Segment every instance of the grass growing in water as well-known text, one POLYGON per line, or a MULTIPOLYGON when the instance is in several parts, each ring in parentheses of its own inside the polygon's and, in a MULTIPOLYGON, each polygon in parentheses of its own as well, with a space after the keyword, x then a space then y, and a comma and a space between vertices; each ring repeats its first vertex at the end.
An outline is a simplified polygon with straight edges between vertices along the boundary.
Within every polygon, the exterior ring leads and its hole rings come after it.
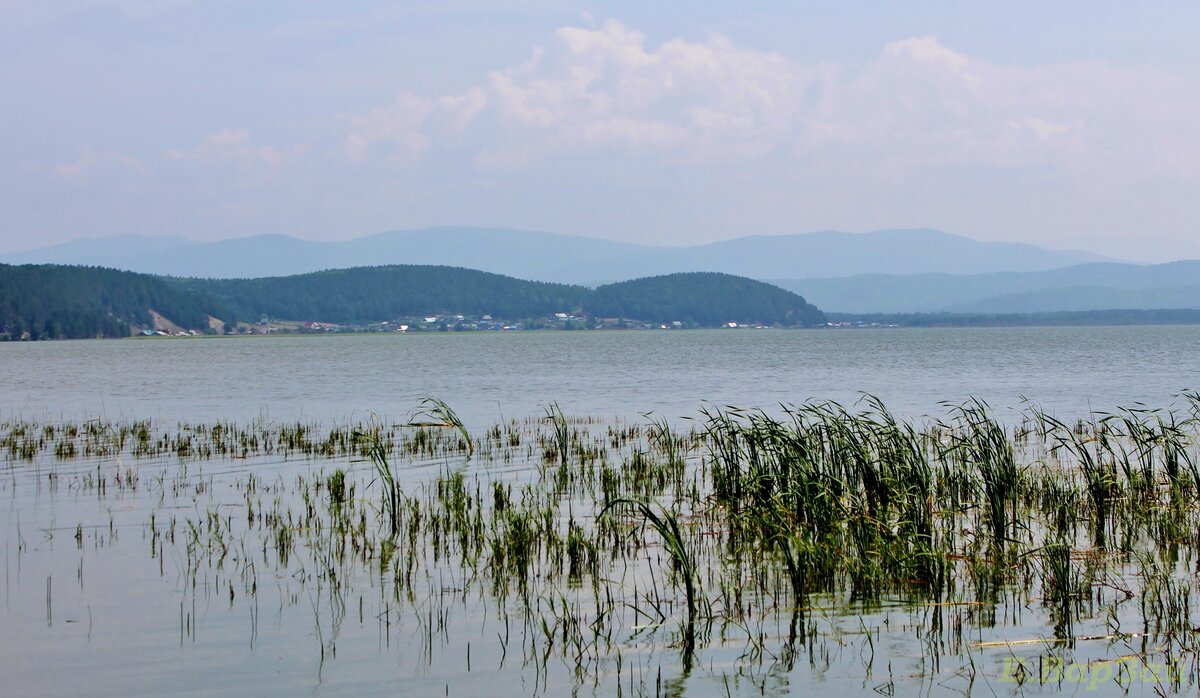
POLYGON ((671 561, 676 577, 685 593, 686 611, 686 619, 683 629, 683 645, 686 655, 694 651, 696 638, 696 624, 700 593, 697 565, 678 522, 678 516, 665 508, 660 504, 627 498, 618 498, 610 503, 599 515, 602 518, 617 507, 626 506, 630 508, 655 530, 662 541, 671 561))
POLYGON ((356 438, 366 443, 366 453, 374 468, 376 479, 382 489, 381 504, 383 516, 389 534, 393 537, 399 533, 404 501, 404 495, 388 456, 388 450, 378 429, 355 433, 356 438))
MULTIPOLYGON (((1107 658, 1135 653, 1142 659, 1200 656, 1191 613, 1196 599, 1200 490, 1195 479, 1197 412, 1131 410, 1068 424, 1032 410, 1019 425, 1007 426, 978 400, 952 406, 942 420, 905 421, 870 397, 851 407, 821 401, 772 411, 707 407, 689 432, 659 418, 639 423, 568 419, 555 404, 545 416, 497 424, 473 442, 443 417, 409 429, 369 424, 322 428, 313 424, 48 425, 16 420, 0 424, 0 444, 11 460, 0 488, 52 494, 48 501, 94 502, 111 512, 113 499, 156 501, 138 539, 160 563, 180 561, 181 637, 208 627, 190 602, 229 598, 230 609, 245 610, 266 578, 279 588, 283 614, 299 599, 316 619, 325 670, 336 663, 339 633, 377 632, 386 646, 420 647, 425 669, 451 657, 481 633, 543 693, 565 685, 600 692, 655 693, 658 672, 681 682, 689 671, 726 672, 740 692, 770 693, 773 685, 806 685, 799 676, 870 677, 856 689, 919 689, 979 672, 995 680, 997 656, 1107 658), (204 474, 203 462, 222 459, 239 464, 231 484, 204 474), (284 475, 256 468, 297 457, 284 475), (893 675, 894 651, 910 663, 893 675), (334 461, 332 474, 313 462, 334 461), (370 468, 343 467, 362 459, 370 468)), ((120 524, 110 534, 72 522, 76 551, 119 546, 120 524)))
POLYGON ((461 437, 467 450, 469 457, 474 455, 475 447, 468 430, 457 414, 443 401, 434 397, 425 397, 420 401, 418 409, 412 421, 405 426, 423 428, 429 427, 454 429, 461 437), (422 419, 431 421, 418 421, 422 419))

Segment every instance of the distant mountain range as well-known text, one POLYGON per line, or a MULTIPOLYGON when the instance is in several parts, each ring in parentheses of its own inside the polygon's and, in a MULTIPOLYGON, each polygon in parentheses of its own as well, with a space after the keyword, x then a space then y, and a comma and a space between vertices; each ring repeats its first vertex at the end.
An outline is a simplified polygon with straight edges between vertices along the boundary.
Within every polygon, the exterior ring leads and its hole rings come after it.
POLYGON ((290 275, 327 269, 390 264, 447 265, 481 270, 530 280, 592 285, 679 272, 712 271, 759 279, 802 279, 870 274, 970 274, 1041 271, 1105 259, 1085 252, 1053 250, 1025 244, 982 242, 944 232, 923 229, 887 230, 859 234, 831 231, 775 236, 752 236, 688 247, 651 246, 525 230, 445 227, 381 233, 342 242, 313 242, 282 235, 265 235, 212 242, 198 242, 172 237, 132 236, 79 240, 28 252, 0 255, 0 262, 93 265, 160 275, 218 278, 247 278, 290 275))
POLYGON ((1029 313, 1123 309, 1200 309, 1200 262, 1141 265, 1121 263, 1084 252, 1048 249, 1026 244, 981 242, 944 232, 922 229, 886 230, 859 234, 830 231, 778 236, 752 236, 690 247, 661 247, 525 230, 444 227, 382 233, 341 242, 313 242, 282 235, 267 235, 200 243, 176 237, 130 236, 79 240, 23 253, 0 255, 0 262, 92 265, 165 276, 225 279, 289 276, 323 270, 397 264, 464 267, 526 280, 590 286, 682 272, 718 272, 766 281, 799 294, 820 308, 839 313, 1029 313))
POLYGON ((1155 265, 1108 263, 1085 264, 1047 271, 955 275, 940 273, 905 275, 868 274, 839 278, 773 280, 775 284, 802 295, 811 302, 830 312, 849 313, 906 313, 929 312, 971 313, 1029 313, 1118 309, 1177 309, 1200 308, 1200 261, 1181 261, 1155 265))

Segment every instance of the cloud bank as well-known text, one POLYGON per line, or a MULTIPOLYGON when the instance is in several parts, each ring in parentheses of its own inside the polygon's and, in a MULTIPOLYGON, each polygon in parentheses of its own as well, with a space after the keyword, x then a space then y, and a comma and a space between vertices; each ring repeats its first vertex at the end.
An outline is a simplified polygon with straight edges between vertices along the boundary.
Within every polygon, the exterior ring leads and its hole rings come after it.
POLYGON ((459 94, 423 95, 402 91, 389 103, 346 119, 345 151, 350 159, 436 157, 437 149, 472 146, 478 165, 528 166, 540 160, 591 152, 673 159, 681 163, 750 163, 776 157, 862 171, 911 176, 929 167, 1059 168, 1064 173, 1082 174, 1096 167, 1119 169, 1127 176, 1195 175, 1200 156, 1190 123, 1200 115, 1200 95, 1194 82, 1148 69, 1119 68, 1097 62, 1032 67, 998 66, 947 47, 930 35, 891 42, 866 66, 802 65, 778 54, 739 47, 718 33, 696 42, 674 39, 652 48, 641 33, 612 20, 599 28, 563 27, 522 65, 494 71, 476 86, 459 94))
MULTIPOLYGON (((1085 61, 1024 65, 995 63, 926 35, 897 39, 859 63, 810 62, 736 43, 720 33, 655 42, 621 21, 558 28, 518 64, 497 66, 467 85, 440 93, 399 83, 382 91, 366 80, 353 109, 330 103, 326 118, 274 132, 229 119, 212 123, 208 133, 151 153, 136 144, 89 143, 74 156, 43 164, 41 175, 68 188, 92 177, 95 197, 136 195, 175 202, 174 209, 150 207, 140 224, 156 231, 181 232, 170 211, 182 211, 227 234, 273 231, 320 237, 360 234, 379 229, 449 223, 531 227, 667 243, 828 228, 859 230, 897 226, 936 226, 979 237, 1080 246, 1147 259, 1200 255, 1200 243, 1180 226, 1199 217, 1200 141, 1200 80, 1194 70, 1085 61)), ((134 219, 115 217, 110 229, 134 219)))

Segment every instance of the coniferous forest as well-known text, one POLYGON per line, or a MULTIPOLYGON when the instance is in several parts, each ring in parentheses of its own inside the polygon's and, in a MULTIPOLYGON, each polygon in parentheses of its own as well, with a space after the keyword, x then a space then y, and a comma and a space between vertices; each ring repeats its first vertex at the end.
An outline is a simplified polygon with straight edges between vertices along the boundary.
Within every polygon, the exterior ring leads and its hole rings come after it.
POLYGON ((95 267, 44 265, 0 265, 0 337, 7 339, 51 339, 129 336, 135 328, 153 325, 151 309, 183 327, 201 329, 208 327, 208 317, 227 314, 215 300, 155 276, 95 267))
POLYGON ((529 281, 474 270, 440 266, 399 265, 324 271, 294 276, 247 279, 189 279, 158 276, 93 267, 46 265, 0 265, 0 337, 9 340, 112 337, 127 336, 155 324, 152 311, 183 329, 212 332, 213 325, 231 327, 263 317, 299 321, 363 324, 426 314, 458 314, 519 320, 568 313, 655 323, 678 322, 687 327, 716 326, 731 322, 786 326, 806 326, 824 323, 824 315, 796 294, 765 283, 724 274, 706 273, 673 274, 606 285, 597 288, 529 281))

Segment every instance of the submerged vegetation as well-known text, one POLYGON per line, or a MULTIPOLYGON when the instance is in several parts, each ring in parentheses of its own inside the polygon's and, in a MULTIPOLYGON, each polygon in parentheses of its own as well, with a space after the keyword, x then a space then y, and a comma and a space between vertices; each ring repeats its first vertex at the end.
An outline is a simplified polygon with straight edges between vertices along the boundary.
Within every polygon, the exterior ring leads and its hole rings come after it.
MULTIPOLYGON (((257 597, 278 587, 279 614, 307 618, 317 680, 336 681, 339 660, 364 648, 418 647, 420 659, 387 670, 453 685, 474 671, 519 693, 684 694, 777 694, 812 685, 882 693, 1027 691, 1052 693, 1089 687, 1162 694, 1193 690, 1200 666, 1194 607, 1200 593, 1200 394, 1184 392, 1172 408, 1133 407, 1076 421, 1060 420, 1033 406, 1005 421, 980 400, 950 405, 942 419, 900 420, 869 396, 853 407, 820 401, 766 411, 707 405, 695 418, 673 421, 651 415, 636 423, 570 417, 554 402, 541 416, 471 432, 445 403, 430 399, 409 420, 322 427, 315 424, 155 424, 149 421, 46 424, 14 419, 0 424, 5 476, 0 484, 21 506, 52 508, 59 528, 69 516, 82 576, 85 557, 100 564, 132 535, 148 552, 179 602, 179 617, 147 621, 175 625, 183 643, 215 624, 212 598, 227 597, 230 618, 251 618, 243 634, 224 626, 228 641, 261 642, 257 597), (90 525, 96 511, 108 511, 108 527, 90 525)), ((28 566, 37 560, 26 525, 6 539, 28 566)), ((51 582, 45 577, 46 615, 51 615, 51 582)))

